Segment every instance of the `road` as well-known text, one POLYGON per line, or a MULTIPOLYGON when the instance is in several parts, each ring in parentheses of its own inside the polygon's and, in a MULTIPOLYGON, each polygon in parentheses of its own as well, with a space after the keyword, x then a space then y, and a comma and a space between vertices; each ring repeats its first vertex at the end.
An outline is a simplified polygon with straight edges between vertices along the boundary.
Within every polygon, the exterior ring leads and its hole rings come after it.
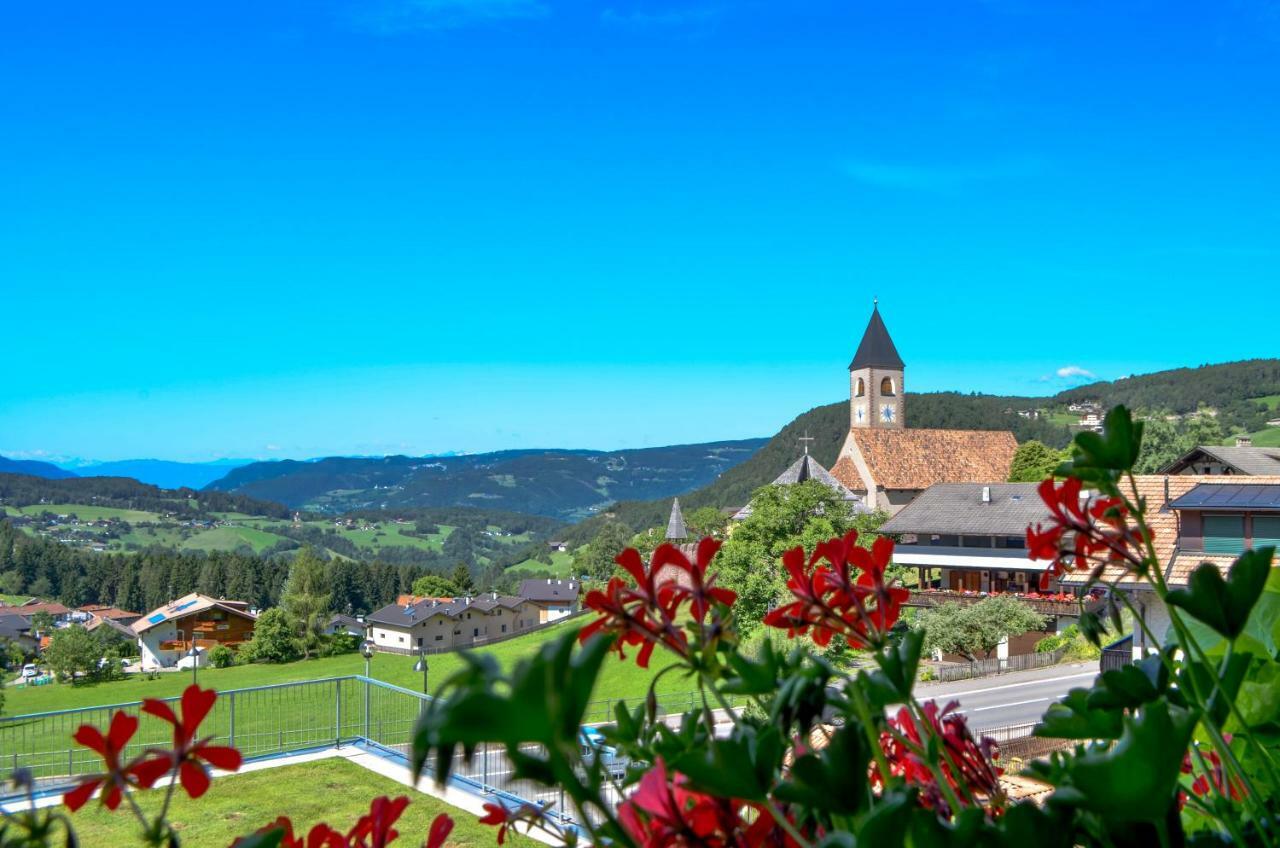
POLYGON ((1072 688, 1089 687, 1099 671, 1095 661, 1055 666, 1026 672, 1019 672, 952 683, 926 684, 917 686, 916 695, 919 700, 934 699, 941 705, 951 700, 958 700, 962 710, 969 718, 969 725, 976 729, 989 729, 1037 722, 1051 702, 1058 700, 1072 688))

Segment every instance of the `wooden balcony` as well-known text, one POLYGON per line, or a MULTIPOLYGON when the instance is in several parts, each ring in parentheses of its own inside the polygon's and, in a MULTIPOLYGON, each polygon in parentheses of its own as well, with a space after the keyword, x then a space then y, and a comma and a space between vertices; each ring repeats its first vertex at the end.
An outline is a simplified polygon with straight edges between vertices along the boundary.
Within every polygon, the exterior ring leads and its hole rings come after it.
MULTIPOLYGON (((1077 616, 1081 613, 1078 599, 1065 599, 1048 596, 1031 596, 1018 593, 983 592, 967 592, 939 589, 913 590, 905 606, 925 608, 937 607, 947 603, 957 603, 963 605, 972 605, 990 597, 1011 597, 1025 604, 1039 614, 1049 616, 1077 616)), ((1086 599, 1085 606, 1086 610, 1090 610, 1099 602, 1093 599, 1086 599)))

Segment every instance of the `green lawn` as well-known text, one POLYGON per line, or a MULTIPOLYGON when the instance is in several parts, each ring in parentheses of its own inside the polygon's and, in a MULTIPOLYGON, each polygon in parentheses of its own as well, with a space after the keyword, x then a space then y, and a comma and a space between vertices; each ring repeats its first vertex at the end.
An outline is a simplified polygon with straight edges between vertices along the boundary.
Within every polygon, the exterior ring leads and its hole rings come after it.
POLYGON ((39 504, 19 508, 17 511, 23 514, 32 516, 47 512, 57 515, 76 515, 81 521, 93 521, 114 518, 126 521, 132 524, 165 522, 173 520, 154 512, 139 510, 77 504, 39 504))
POLYGON ((1264 404, 1274 411, 1280 409, 1280 394, 1273 395, 1263 396, 1250 399, 1251 401, 1264 404))
POLYGON ((199 532, 182 542, 180 547, 184 549, 211 551, 232 551, 243 545, 249 545, 256 554, 286 538, 253 527, 243 526, 221 526, 199 532))
POLYGON ((0 603, 3 603, 7 605, 15 605, 27 601, 31 596, 27 595, 13 595, 0 593, 0 603))
POLYGON ((552 565, 533 559, 525 560, 510 567, 507 571, 513 574, 547 575, 562 578, 571 576, 573 557, 572 553, 562 552, 551 553, 552 565))
MULTIPOLYGON (((1253 446, 1258 447, 1280 447, 1280 427, 1270 427, 1250 434, 1253 446)), ((1234 438, 1225 442, 1228 444, 1234 444, 1234 438)))
MULTIPOLYGON (((402 834, 394 844, 408 846, 423 844, 430 823, 438 813, 448 812, 456 822, 446 846, 488 846, 494 844, 496 830, 478 823, 477 817, 345 760, 338 758, 268 769, 215 779, 209 791, 195 802, 178 791, 169 816, 185 848, 225 848, 237 837, 251 832, 285 814, 303 834, 321 820, 344 832, 367 810, 372 799, 379 796, 409 796, 411 801, 395 827, 402 834)), ((71 816, 83 846, 118 846, 139 845, 137 822, 125 805, 112 814, 94 801, 71 816)), ((162 802, 160 789, 139 795, 139 802, 145 813, 152 814, 162 802)))
MULTIPOLYGON (((7 716, 136 701, 149 697, 177 696, 192 681, 189 673, 165 673, 152 680, 138 674, 121 681, 83 685, 58 684, 20 689, 6 687, 4 712, 7 716)), ((364 659, 356 653, 284 664, 257 664, 199 671, 199 681, 202 686, 223 690, 364 673, 364 659)), ((630 651, 626 663, 610 658, 596 686, 595 699, 635 699, 643 696, 656 671, 667 664, 656 653, 651 670, 638 668, 630 651)), ((543 642, 582 624, 581 620, 523 636, 482 650, 509 668, 515 661, 536 651, 543 642)), ((422 675, 412 670, 416 657, 379 653, 372 659, 372 674, 375 678, 414 690, 421 690, 422 675)), ((432 686, 462 666, 459 653, 450 653, 429 657, 432 686)), ((663 693, 684 693, 693 688, 688 681, 679 679, 674 673, 664 677, 660 688, 663 693)))

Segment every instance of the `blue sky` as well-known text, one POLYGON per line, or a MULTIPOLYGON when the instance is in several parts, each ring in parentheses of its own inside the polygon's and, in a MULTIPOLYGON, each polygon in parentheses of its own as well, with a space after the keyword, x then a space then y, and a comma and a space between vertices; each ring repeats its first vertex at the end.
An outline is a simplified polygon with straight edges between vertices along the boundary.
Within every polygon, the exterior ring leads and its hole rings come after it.
POLYGON ((948 0, 937 2, 562 2, 558 0, 318 0, 222 3, 53 2, 10 5, 0 32, 0 171, 0 287, 6 356, 0 403, 0 454, 197 459, 562 446, 612 448, 770 434, 800 411, 846 394, 846 367, 876 295, 907 366, 907 388, 1044 394, 1088 377, 1275 354, 1276 293, 1280 285, 1280 7, 1272 0, 1199 3, 948 0))

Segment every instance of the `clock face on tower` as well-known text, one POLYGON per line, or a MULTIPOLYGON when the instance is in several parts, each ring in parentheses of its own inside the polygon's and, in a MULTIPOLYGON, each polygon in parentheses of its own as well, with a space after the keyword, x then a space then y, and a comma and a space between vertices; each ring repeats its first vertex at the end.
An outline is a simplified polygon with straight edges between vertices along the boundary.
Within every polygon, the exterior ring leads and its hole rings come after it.
POLYGON ((893 406, 887 404, 882 406, 881 413, 881 417, 884 422, 892 422, 894 419, 895 411, 893 406))
POLYGON ((856 421, 860 423, 865 421, 866 417, 866 409, 864 405, 857 405, 854 412, 856 421))

